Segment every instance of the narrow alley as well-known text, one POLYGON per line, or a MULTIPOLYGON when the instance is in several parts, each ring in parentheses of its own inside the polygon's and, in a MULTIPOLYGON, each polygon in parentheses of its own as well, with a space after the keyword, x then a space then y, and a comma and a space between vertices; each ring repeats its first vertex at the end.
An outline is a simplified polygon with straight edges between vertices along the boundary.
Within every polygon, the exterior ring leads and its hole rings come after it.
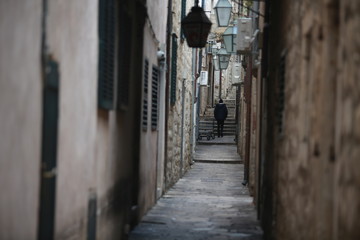
POLYGON ((130 240, 231 240, 230 239, 258 240, 262 239, 262 231, 256 216, 255 206, 247 188, 241 184, 244 170, 243 165, 240 161, 239 155, 232 149, 237 149, 233 143, 233 136, 214 140, 208 142, 212 143, 216 142, 219 145, 199 145, 200 147, 195 153, 195 162, 190 169, 157 203, 144 217, 140 223, 130 235, 130 240))
POLYGON ((263 240, 360 240, 360 0, 0 0, 0 240, 263 240))

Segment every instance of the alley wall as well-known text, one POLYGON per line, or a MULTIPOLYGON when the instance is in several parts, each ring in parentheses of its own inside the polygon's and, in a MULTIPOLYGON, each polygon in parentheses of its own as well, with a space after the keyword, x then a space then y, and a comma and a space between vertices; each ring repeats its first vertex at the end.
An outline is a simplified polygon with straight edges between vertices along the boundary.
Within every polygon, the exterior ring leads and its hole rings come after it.
POLYGON ((139 217, 143 216, 155 203, 158 197, 161 196, 165 189, 164 184, 164 147, 165 135, 164 131, 165 105, 165 79, 163 76, 165 58, 163 59, 158 57, 158 51, 162 51, 165 57, 164 49, 160 49, 165 45, 166 35, 166 26, 167 18, 166 14, 160 14, 167 11, 167 0, 159 0, 148 6, 149 17, 146 21, 144 28, 144 48, 142 68, 142 96, 143 100, 142 105, 142 112, 140 162, 139 202, 139 217), (157 116, 153 117, 154 111, 154 107, 157 107, 157 116), (157 84, 153 78, 157 75, 157 84), (154 96, 153 92, 157 92, 157 97, 154 96), (155 125, 154 120, 157 121, 155 125), (145 87, 145 81, 147 82, 145 87))
MULTIPOLYGON (((118 28, 114 32, 115 45, 112 54, 116 55, 113 69, 107 74, 117 79, 109 86, 114 93, 113 106, 106 109, 98 105, 99 75, 99 6, 100 1, 66 1, 49 0, 45 1, 1 1, 0 6, 0 47, 1 51, 0 62, 0 130, 3 137, 0 143, 0 178, 1 182, 0 213, 0 239, 42 239, 39 232, 46 231, 44 239, 123 239, 141 216, 139 209, 148 209, 155 200, 139 201, 140 164, 141 94, 142 72, 144 27, 146 12, 145 1, 113 1, 114 19, 118 28), (50 126, 57 131, 57 135, 50 134, 54 140, 52 160, 56 163, 51 172, 45 172, 44 154, 47 150, 43 141, 49 132, 44 131, 46 100, 44 96, 46 81, 54 81, 47 76, 55 70, 47 67, 50 61, 57 68, 59 84, 58 94, 59 106, 58 113, 49 116, 59 124, 50 126), (54 184, 50 190, 39 195, 45 180, 50 178, 54 184), (45 216, 49 220, 43 226, 39 219, 39 212, 47 207, 45 216), (118 32, 125 26, 130 29, 126 38, 118 32), (120 70, 119 62, 126 60, 127 71, 120 70), (120 46, 127 46, 123 52, 118 52, 120 46), (118 18, 125 15, 128 21, 118 18), (118 99, 126 100, 118 105, 118 99)), ((156 154, 152 154, 152 162, 151 175, 156 177, 156 154)), ((160 35, 164 35, 164 24, 162 20, 155 26, 160 35)), ((155 180, 153 180, 149 195, 156 196, 155 180)), ((157 46, 153 46, 152 58, 157 60, 156 54, 157 46)), ((157 149, 151 149, 150 153, 154 153, 157 149)))
POLYGON ((358 32, 360 21, 360 3, 356 1, 327 0, 323 1, 283 1, 271 2, 271 29, 269 43, 269 55, 271 59, 269 67, 268 91, 269 117, 267 124, 268 129, 266 167, 265 179, 271 179, 272 183, 268 183, 266 189, 274 194, 269 198, 269 192, 264 192, 264 198, 269 202, 266 214, 272 214, 272 220, 265 223, 265 230, 275 239, 360 239, 360 227, 358 219, 360 215, 360 182, 359 167, 360 151, 359 133, 360 111, 359 98, 360 94, 359 79, 359 49, 360 40, 358 32))
POLYGON ((0 1, 0 120, 0 132, 1 136, 0 145, 0 190, 1 194, 0 201, 0 239, 36 239, 37 229, 39 191, 39 176, 41 149, 41 120, 42 102, 41 91, 42 87, 41 68, 41 7, 42 1, 36 0, 34 1, 0 1))
POLYGON ((52 58, 59 63, 60 81, 59 121, 58 150, 58 167, 56 217, 56 234, 58 238, 63 239, 75 236, 79 238, 86 235, 86 230, 83 226, 86 222, 88 197, 91 191, 95 191, 97 176, 95 169, 97 111, 96 107, 97 95, 97 38, 97 17, 97 2, 87 3, 85 9, 81 1, 75 2, 49 1, 47 24, 46 28, 48 51, 52 58), (82 8, 82 14, 78 13, 82 8))
MULTIPOLYGON (((175 39, 177 47, 177 59, 172 53, 170 62, 172 61, 176 61, 175 65, 169 66, 168 78, 171 79, 171 74, 175 69, 171 67, 176 67, 176 81, 175 100, 173 103, 169 102, 167 129, 167 153, 165 171, 165 178, 166 190, 170 187, 189 169, 192 158, 192 135, 193 131, 192 127, 194 92, 194 80, 195 80, 193 67, 195 62, 192 58, 197 56, 194 54, 195 50, 190 49, 181 34, 181 29, 180 24, 181 20, 182 0, 172 1, 172 16, 171 37, 175 39)), ((193 5, 193 1, 186 1, 186 8, 185 12, 187 15, 193 5)), ((173 44, 170 49, 175 48, 173 44)), ((171 82, 170 87, 175 82, 171 82)), ((171 96, 170 91, 168 96, 171 96)))

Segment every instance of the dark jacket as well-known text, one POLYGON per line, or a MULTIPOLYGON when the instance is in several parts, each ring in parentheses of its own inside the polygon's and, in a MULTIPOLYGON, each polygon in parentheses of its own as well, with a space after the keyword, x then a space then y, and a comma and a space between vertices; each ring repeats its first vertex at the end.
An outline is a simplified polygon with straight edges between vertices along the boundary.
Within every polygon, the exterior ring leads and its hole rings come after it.
POLYGON ((219 104, 216 104, 214 111, 214 116, 216 120, 225 120, 227 118, 228 112, 226 105, 227 104, 221 103, 217 103, 219 104))

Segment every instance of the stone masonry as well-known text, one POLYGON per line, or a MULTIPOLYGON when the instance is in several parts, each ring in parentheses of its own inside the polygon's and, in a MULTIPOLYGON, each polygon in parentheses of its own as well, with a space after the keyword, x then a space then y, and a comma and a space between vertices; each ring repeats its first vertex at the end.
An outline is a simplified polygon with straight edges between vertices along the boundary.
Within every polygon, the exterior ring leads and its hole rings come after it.
MULTIPOLYGON (((167 188, 173 185, 190 166, 192 150, 191 145, 192 128, 191 127, 193 96, 193 86, 192 65, 192 50, 187 45, 184 39, 181 39, 180 31, 181 5, 181 0, 172 1, 173 17, 173 27, 172 31, 178 36, 177 69, 176 96, 176 100, 174 105, 170 105, 168 119, 168 130, 167 157, 165 169, 165 184, 167 188), (181 154, 181 148, 183 152, 181 154)), ((190 1, 188 1, 186 14, 190 11, 191 6, 190 1)))

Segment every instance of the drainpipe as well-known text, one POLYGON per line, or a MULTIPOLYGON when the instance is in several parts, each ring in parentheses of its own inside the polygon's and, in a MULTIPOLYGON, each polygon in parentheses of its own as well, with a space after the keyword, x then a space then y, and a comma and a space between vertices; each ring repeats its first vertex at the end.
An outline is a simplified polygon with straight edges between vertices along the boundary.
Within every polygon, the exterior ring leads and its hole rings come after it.
POLYGON ((181 142, 180 159, 180 173, 181 177, 183 174, 183 170, 184 162, 183 164, 184 159, 183 155, 184 149, 184 126, 185 108, 184 104, 185 100, 185 89, 186 91, 185 84, 186 78, 183 78, 182 81, 182 111, 181 128, 181 142))
POLYGON ((222 70, 220 67, 220 71, 219 84, 219 99, 221 99, 222 93, 221 94, 222 90, 222 70))
MULTIPOLYGON (((168 125, 169 105, 169 97, 170 77, 170 67, 166 67, 166 74, 165 95, 165 140, 164 147, 165 151, 164 162, 164 170, 165 188, 167 183, 166 174, 167 170, 166 165, 168 158, 168 152, 167 148, 168 144, 168 125)), ((168 0, 168 13, 167 26, 166 47, 166 66, 170 66, 170 49, 172 26, 172 0, 168 0)))
POLYGON ((215 95, 214 97, 215 91, 214 92, 215 84, 215 68, 213 64, 212 69, 212 77, 211 82, 212 80, 211 85, 211 107, 215 106, 214 105, 214 103, 215 95))
POLYGON ((160 100, 159 109, 159 122, 158 139, 157 166, 156 183, 157 181, 156 188, 156 199, 160 198, 163 192, 164 188, 163 181, 164 183, 164 173, 165 151, 166 153, 165 144, 165 139, 166 135, 165 128, 165 113, 166 109, 163 102, 166 102, 165 96, 165 82, 166 60, 165 53, 162 51, 158 51, 157 54, 160 72, 159 77, 160 100))
POLYGON ((195 149, 196 140, 197 132, 197 118, 195 110, 196 98, 196 78, 197 80, 196 71, 196 64, 197 60, 196 59, 197 53, 197 49, 194 49, 193 47, 192 52, 192 96, 192 103, 191 101, 192 110, 191 108, 192 114, 191 121, 191 125, 193 128, 193 130, 191 136, 192 149, 192 153, 194 153, 195 149))

